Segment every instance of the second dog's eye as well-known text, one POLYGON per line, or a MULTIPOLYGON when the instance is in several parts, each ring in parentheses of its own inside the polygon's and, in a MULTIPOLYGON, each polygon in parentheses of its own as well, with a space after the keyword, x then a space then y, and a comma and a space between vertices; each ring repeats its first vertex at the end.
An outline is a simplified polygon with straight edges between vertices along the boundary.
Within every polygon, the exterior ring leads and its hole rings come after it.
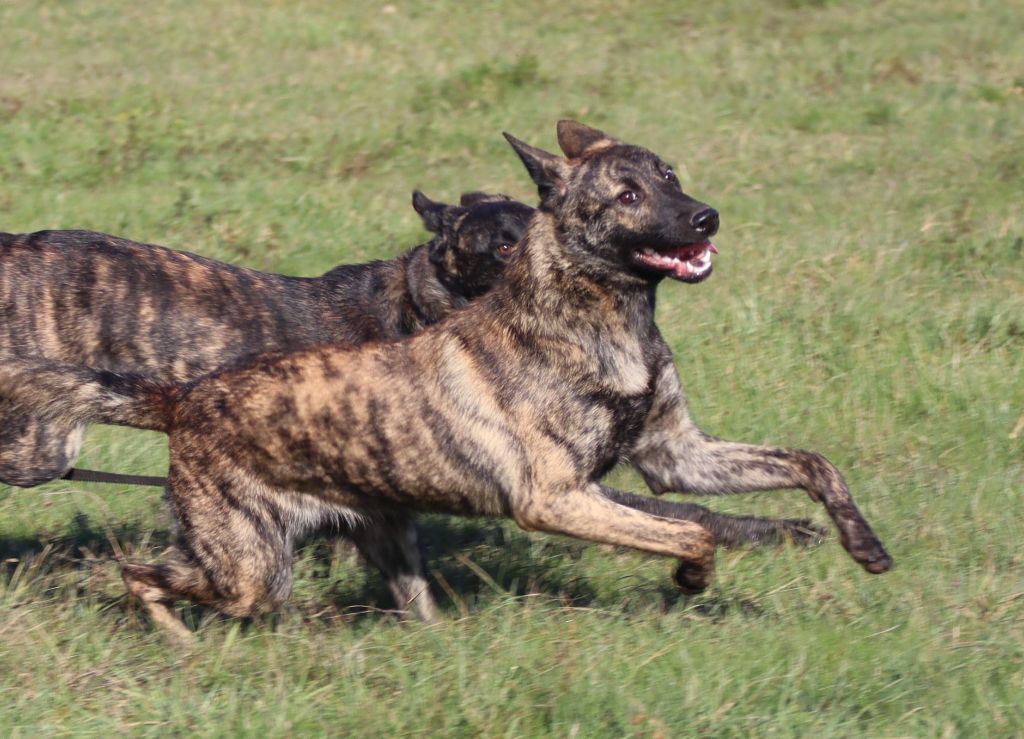
POLYGON ((667 181, 672 182, 676 182, 679 180, 671 167, 665 168, 664 176, 667 181))
POLYGON ((638 202, 640 198, 639 194, 631 190, 627 190, 618 195, 618 199, 620 203, 627 205, 631 205, 638 202))
POLYGON ((499 254, 505 255, 509 254, 514 248, 514 244, 506 243, 498 245, 497 250, 499 254))

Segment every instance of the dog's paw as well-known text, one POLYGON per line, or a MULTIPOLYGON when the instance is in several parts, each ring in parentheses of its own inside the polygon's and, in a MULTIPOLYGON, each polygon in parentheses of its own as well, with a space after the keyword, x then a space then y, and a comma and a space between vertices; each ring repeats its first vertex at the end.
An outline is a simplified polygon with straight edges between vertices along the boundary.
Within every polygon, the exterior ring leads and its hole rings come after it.
POLYGON ((882 574, 891 570, 894 565, 893 559, 888 553, 881 542, 870 529, 866 523, 861 521, 859 526, 850 526, 846 529, 840 528, 840 540, 842 545, 854 559, 868 572, 872 574, 882 574))
POLYGON ((681 561, 674 574, 673 578, 680 591, 687 595, 696 594, 705 590, 710 584, 714 576, 714 567, 713 562, 708 565, 703 565, 693 562, 681 561))
POLYGON ((846 547, 855 560, 868 572, 872 574, 882 574, 891 570, 894 565, 893 560, 879 540, 873 536, 860 541, 855 545, 846 547))

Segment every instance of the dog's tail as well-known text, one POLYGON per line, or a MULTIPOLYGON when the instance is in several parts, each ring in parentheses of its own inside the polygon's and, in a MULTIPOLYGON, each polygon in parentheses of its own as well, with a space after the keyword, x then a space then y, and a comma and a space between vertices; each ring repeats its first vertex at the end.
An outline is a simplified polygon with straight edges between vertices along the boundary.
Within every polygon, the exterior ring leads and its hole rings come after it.
POLYGON ((94 423, 121 425, 166 432, 169 428, 177 386, 161 384, 139 375, 116 373, 78 365, 21 357, 15 358, 0 358, 0 395, 28 413, 67 424, 94 423))

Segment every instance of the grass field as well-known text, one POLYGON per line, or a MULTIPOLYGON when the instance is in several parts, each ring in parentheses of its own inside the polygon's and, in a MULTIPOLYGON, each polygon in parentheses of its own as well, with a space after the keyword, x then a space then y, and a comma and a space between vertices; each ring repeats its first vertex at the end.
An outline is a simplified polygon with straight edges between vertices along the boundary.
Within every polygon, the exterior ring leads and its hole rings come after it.
MULTIPOLYGON (((555 120, 573 116, 677 161, 685 188, 723 213, 715 275, 703 285, 664 284, 658 322, 672 346, 697 420, 717 436, 819 449, 837 463, 898 565, 888 576, 867 576, 832 539, 814 549, 721 552, 715 585, 701 597, 680 598, 670 585, 671 562, 518 530, 512 523, 426 518, 432 577, 447 614, 439 626, 399 625, 377 575, 365 571, 345 544, 316 540, 302 550, 291 609, 252 626, 190 613, 201 635, 194 651, 171 649, 124 599, 114 552, 151 558, 167 541, 157 490, 53 483, 33 490, 0 489, 0 735, 140 733, 515 736, 1011 736, 1024 734, 1024 87, 1023 4, 1013 2, 575 2, 346 4, 326 1, 189 3, 5 0, 0 9, 0 231, 87 227, 262 268, 312 276, 340 263, 390 257, 426 238, 408 201, 414 186, 441 200, 481 187, 535 200, 529 180, 499 131, 554 149, 555 120)), ((94 427, 80 463, 114 471, 160 474, 167 468, 163 436, 94 427)), ((712 500, 718 510, 826 517, 796 491, 712 500)), ((642 491, 638 478, 622 471, 615 484, 642 491)))

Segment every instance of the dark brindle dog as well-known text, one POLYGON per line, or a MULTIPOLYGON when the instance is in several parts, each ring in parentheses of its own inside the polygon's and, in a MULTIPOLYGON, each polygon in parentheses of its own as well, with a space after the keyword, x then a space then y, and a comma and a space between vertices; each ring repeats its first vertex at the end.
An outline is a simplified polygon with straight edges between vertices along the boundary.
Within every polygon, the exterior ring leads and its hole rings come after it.
MULTIPOLYGON (((108 370, 138 373, 160 382, 184 382, 247 355, 326 344, 406 337, 439 320, 490 288, 525 231, 533 209, 502 195, 466 193, 457 207, 434 202, 416 191, 412 204, 435 237, 394 260, 339 266, 318 278, 301 278, 258 272, 190 254, 91 232, 58 231, 21 235, 0 234, 0 359, 25 356, 80 363, 108 370)), ((85 427, 82 423, 56 423, 25 411, 14 398, 0 396, 0 482, 27 487, 65 476, 77 456, 85 427)), ((355 538, 365 556, 383 571, 402 608, 415 598, 419 614, 427 618, 435 609, 421 573, 413 523, 403 516, 394 516, 361 528, 355 538)))
MULTIPOLYGON (((292 350, 323 343, 354 343, 407 336, 438 320, 491 287, 525 229, 533 209, 501 195, 465 194, 459 207, 435 203, 417 191, 412 203, 435 238, 395 260, 340 266, 316 279, 262 273, 190 254, 92 232, 54 231, 23 235, 0 234, 0 356, 29 356, 141 374, 160 382, 186 382, 245 355, 292 350)), ((63 476, 79 452, 84 425, 47 423, 12 411, 0 398, 0 482, 28 487, 63 476)))
POLYGON ((676 582, 688 592, 704 589, 713 574, 715 538, 697 523, 662 517, 616 502, 623 494, 603 487, 599 479, 623 458, 639 470, 654 491, 720 493, 798 487, 825 505, 852 557, 873 574, 890 570, 892 561, 860 513, 835 467, 815 452, 747 445, 708 437, 690 419, 669 349, 654 324, 655 287, 666 276, 694 283, 708 276, 718 213, 684 194, 672 170, 648 150, 620 143, 579 123, 561 122, 558 133, 566 160, 508 137, 540 189, 541 205, 498 287, 463 310, 406 341, 365 345, 354 350, 326 347, 256 360, 248 366, 219 372, 187 385, 166 386, 140 378, 68 367, 39 368, 30 376, 15 365, 0 374, 0 387, 30 393, 39 411, 70 423, 90 420, 167 431, 170 445, 169 498, 180 525, 179 543, 157 565, 124 565, 123 575, 129 590, 144 602, 156 622, 180 635, 188 631, 167 606, 184 598, 239 616, 274 610, 290 593, 293 544, 303 530, 333 517, 368 521, 406 510, 436 510, 465 515, 511 516, 522 528, 558 533, 680 558, 676 582))

